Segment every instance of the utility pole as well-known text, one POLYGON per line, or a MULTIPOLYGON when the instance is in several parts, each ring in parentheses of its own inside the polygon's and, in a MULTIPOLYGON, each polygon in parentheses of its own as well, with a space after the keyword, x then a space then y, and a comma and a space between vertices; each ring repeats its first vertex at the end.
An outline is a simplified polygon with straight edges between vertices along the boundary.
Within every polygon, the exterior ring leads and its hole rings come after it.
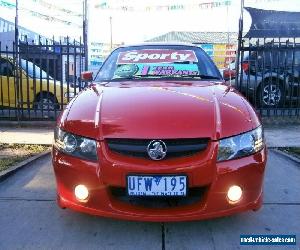
POLYGON ((113 43, 112 28, 112 16, 110 16, 110 46, 111 52, 113 47, 113 43))
POLYGON ((19 38, 18 31, 18 0, 16 0, 16 7, 15 12, 16 10, 15 19, 15 46, 17 46, 18 42, 18 36, 19 38))
POLYGON ((18 4, 18 0, 16 0, 16 7, 15 12, 16 10, 15 17, 15 38, 14 49, 15 53, 14 57, 15 73, 14 83, 15 87, 16 100, 17 114, 17 119, 19 123, 19 110, 20 106, 19 99, 19 74, 18 76, 19 70, 19 52, 18 54, 19 46, 19 32, 18 25, 19 27, 18 20, 18 15, 19 9, 18 4))
POLYGON ((240 53, 242 41, 243 29, 243 14, 244 4, 244 0, 241 0, 241 11, 239 21, 239 25, 238 42, 238 46, 236 60, 235 67, 236 71, 235 86, 239 88, 238 81, 240 77, 239 73, 240 71, 240 53))
POLYGON ((87 16, 88 12, 87 0, 84 0, 83 3, 83 39, 84 47, 85 65, 85 71, 89 70, 88 69, 88 20, 87 16))
MULTIPOLYGON (((231 52, 231 46, 229 46, 230 42, 229 27, 229 4, 227 3, 226 9, 226 13, 227 29, 227 47, 225 49, 225 63, 227 63, 227 69, 230 70, 231 58, 231 54, 232 53, 227 53, 228 50, 231 52), (228 61, 228 57, 229 55, 229 59, 228 61)), ((231 73, 229 76, 229 81, 230 87, 232 83, 231 82, 232 78, 231 80, 231 73)))

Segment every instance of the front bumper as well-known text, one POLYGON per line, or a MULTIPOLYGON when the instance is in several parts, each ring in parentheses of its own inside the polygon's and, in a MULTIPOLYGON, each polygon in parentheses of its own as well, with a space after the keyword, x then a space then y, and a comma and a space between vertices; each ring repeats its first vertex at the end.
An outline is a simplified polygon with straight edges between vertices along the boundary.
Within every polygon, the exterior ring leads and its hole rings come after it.
POLYGON ((217 143, 212 142, 209 148, 204 151, 193 156, 162 161, 160 163, 147 160, 126 157, 109 152, 103 141, 98 146, 99 162, 90 162, 64 154, 53 148, 53 164, 56 177, 58 201, 59 206, 73 209, 78 211, 100 216, 132 220, 165 222, 170 221, 178 221, 197 220, 223 216, 249 210, 258 210, 262 204, 262 192, 265 165, 266 161, 266 149, 250 156, 234 160, 216 163, 217 143), (125 202, 117 198, 111 191, 111 187, 126 188, 126 176, 133 173, 137 174, 187 174, 189 181, 189 188, 202 187, 206 190, 198 201, 187 205, 164 208, 157 208, 141 206, 125 202), (239 185, 243 190, 243 197, 237 204, 231 204, 227 198, 227 190, 232 185, 239 185), (83 184, 88 187, 90 194, 89 199, 85 202, 78 202, 74 195, 74 187, 79 184, 83 184))

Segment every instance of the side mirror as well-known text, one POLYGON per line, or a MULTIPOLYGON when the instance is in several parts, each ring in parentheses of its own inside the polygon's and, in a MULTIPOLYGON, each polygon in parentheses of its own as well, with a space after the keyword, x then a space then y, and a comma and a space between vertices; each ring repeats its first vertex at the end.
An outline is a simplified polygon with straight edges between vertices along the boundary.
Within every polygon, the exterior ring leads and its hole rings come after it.
POLYGON ((225 81, 228 81, 230 79, 235 79, 236 75, 236 71, 231 69, 225 69, 223 72, 223 77, 225 81))
POLYGON ((81 81, 85 82, 89 82, 93 81, 93 72, 89 71, 85 71, 81 73, 81 81))

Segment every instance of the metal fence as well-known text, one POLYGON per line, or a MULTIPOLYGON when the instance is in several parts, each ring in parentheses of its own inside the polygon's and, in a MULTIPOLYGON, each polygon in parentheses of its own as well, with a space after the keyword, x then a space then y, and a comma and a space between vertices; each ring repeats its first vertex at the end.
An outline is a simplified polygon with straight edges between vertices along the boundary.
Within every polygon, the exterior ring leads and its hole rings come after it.
POLYGON ((46 40, 43 44, 41 41, 37 44, 31 44, 25 39, 24 43, 20 41, 17 48, 13 42, 10 46, 3 46, 0 41, 0 119, 11 120, 55 120, 66 104, 84 87, 80 81, 80 77, 81 73, 84 69, 84 47, 81 41, 70 41, 67 38, 65 43, 46 40))
POLYGON ((275 39, 250 39, 243 39, 239 51, 238 51, 240 59, 238 63, 238 67, 233 66, 236 78, 234 82, 235 86, 253 105, 260 113, 263 116, 300 116, 300 43, 296 38, 290 39, 285 39, 281 38, 275 39))
MULTIPOLYGON (((66 105, 85 85, 80 80, 80 76, 85 67, 84 62, 84 47, 82 43, 67 39, 65 43, 52 41, 39 42, 38 44, 31 44, 27 41, 19 42, 17 50, 13 43, 11 47, 0 45, 0 120, 55 120, 61 111, 66 105)), ((296 39, 253 39, 243 39, 239 47, 239 62, 230 65, 236 75, 230 74, 235 80, 231 82, 249 100, 262 116, 293 116, 300 117, 300 42, 296 39)))

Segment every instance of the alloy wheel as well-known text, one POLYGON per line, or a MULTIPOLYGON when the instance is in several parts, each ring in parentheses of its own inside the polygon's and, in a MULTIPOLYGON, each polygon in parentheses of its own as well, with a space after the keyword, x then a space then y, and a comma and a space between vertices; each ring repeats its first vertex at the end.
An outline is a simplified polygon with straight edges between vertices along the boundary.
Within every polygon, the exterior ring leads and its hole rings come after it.
POLYGON ((278 105, 281 99, 282 94, 281 93, 280 87, 274 84, 268 84, 264 86, 263 90, 263 94, 262 98, 264 105, 269 106, 273 106, 278 105))

